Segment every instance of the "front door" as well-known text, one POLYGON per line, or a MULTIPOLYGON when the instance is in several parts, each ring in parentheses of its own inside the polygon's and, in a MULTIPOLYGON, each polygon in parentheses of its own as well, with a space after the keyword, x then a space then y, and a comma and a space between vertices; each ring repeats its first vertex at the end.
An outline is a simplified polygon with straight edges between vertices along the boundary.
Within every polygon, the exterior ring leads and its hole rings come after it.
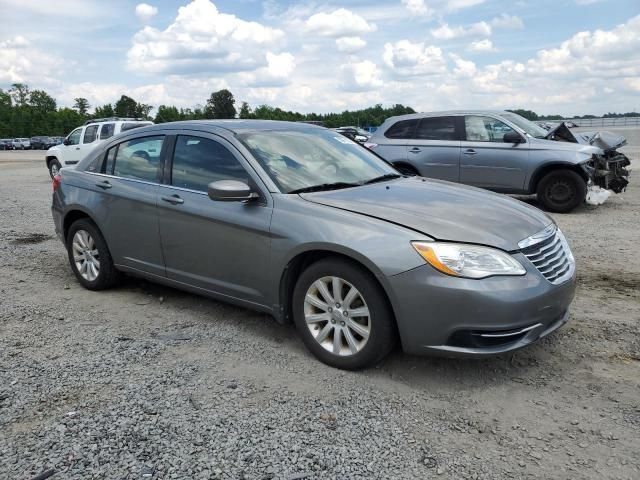
POLYGON ((456 128, 456 116, 443 116, 441 117, 427 117, 420 119, 412 139, 407 141, 408 147, 407 153, 409 163, 416 166, 422 176, 455 182, 459 180, 460 142, 456 128))
POLYGON ((503 142, 503 138, 506 133, 513 132, 512 128, 501 121, 490 116, 465 116, 465 137, 461 143, 460 182, 465 184, 502 191, 521 191, 524 185, 529 155, 529 146, 527 142, 516 144, 503 142))
POLYGON ((61 156, 60 160, 63 166, 68 165, 72 165, 78 163, 82 157, 81 145, 83 128, 81 127, 71 132, 66 138, 64 143, 59 147, 61 150, 61 156))
POLYGON ((221 138, 211 134, 195 133, 191 135, 179 135, 175 137, 174 154, 165 181, 158 191, 158 208, 161 240, 165 261, 167 277, 211 292, 261 305, 268 305, 267 295, 269 280, 268 270, 270 250, 270 224, 272 211, 271 198, 263 192, 261 200, 246 203, 214 201, 207 196, 208 183, 220 180, 237 180, 257 186, 260 181, 233 146, 221 138))

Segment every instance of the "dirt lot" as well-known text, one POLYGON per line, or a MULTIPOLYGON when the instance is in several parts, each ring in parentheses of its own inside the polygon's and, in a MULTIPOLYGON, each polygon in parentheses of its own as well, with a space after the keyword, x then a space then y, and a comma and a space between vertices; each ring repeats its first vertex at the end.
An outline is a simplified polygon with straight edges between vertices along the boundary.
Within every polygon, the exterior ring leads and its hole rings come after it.
MULTIPOLYGON (((410 357, 398 352, 376 369, 357 373, 336 371, 319 363, 306 352, 291 326, 280 326, 267 316, 131 278, 115 290, 98 293, 83 290, 73 278, 62 244, 55 238, 49 210, 51 185, 40 152, 0 152, 0 461, 0 479, 28 479, 51 468, 54 479, 125 478, 299 478, 593 478, 640 479, 640 254, 640 188, 635 177, 626 193, 614 196, 601 207, 583 207, 571 214, 554 216, 569 239, 578 262, 579 285, 569 325, 540 343, 515 354, 478 361, 410 357)), ((623 131, 635 145, 626 151, 640 164, 640 131, 623 131)))

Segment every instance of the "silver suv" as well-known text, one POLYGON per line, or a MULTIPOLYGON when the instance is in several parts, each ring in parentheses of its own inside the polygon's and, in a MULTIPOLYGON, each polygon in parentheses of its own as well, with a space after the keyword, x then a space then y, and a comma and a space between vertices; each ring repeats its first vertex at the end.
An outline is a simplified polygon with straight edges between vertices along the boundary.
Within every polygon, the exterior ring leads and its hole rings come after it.
POLYGON ((568 212, 583 202, 589 185, 593 184, 618 193, 624 190, 627 184, 629 158, 615 150, 626 143, 625 138, 606 132, 573 132, 563 123, 548 131, 515 113, 500 111, 450 111, 406 115, 388 118, 365 145, 386 160, 392 163, 403 173, 462 183, 504 193, 525 194, 537 194, 539 202, 548 210, 556 212, 568 212))

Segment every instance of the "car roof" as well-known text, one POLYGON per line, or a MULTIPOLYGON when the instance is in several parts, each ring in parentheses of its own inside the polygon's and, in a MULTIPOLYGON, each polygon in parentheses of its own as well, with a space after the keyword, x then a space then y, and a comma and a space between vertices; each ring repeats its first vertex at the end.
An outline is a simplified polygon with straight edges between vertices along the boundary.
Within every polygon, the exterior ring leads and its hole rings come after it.
POLYGON ((445 111, 423 112, 402 115, 391 117, 387 120, 394 119, 416 119, 434 116, 448 116, 471 115, 504 115, 512 112, 497 110, 449 110, 445 111))
POLYGON ((156 124, 138 128, 130 132, 147 132, 156 130, 173 129, 182 129, 208 130, 212 132, 222 129, 232 133, 243 133, 257 131, 274 131, 278 130, 285 131, 303 131, 325 129, 324 127, 319 126, 302 122, 295 122, 271 120, 230 119, 226 120, 192 120, 171 122, 156 124))

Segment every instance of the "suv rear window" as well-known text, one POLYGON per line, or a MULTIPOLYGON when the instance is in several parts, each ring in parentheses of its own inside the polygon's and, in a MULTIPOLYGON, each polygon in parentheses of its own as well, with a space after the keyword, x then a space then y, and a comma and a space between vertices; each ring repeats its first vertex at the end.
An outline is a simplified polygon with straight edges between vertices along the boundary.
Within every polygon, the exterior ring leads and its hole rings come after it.
POLYGON ((399 121, 390 127, 385 133, 385 137, 395 139, 409 139, 413 137, 416 127, 418 123, 418 119, 412 119, 408 120, 403 120, 399 121))
POLYGON ((456 140, 455 117, 450 116, 446 117, 429 117, 421 119, 416 130, 414 138, 425 140, 456 140))

